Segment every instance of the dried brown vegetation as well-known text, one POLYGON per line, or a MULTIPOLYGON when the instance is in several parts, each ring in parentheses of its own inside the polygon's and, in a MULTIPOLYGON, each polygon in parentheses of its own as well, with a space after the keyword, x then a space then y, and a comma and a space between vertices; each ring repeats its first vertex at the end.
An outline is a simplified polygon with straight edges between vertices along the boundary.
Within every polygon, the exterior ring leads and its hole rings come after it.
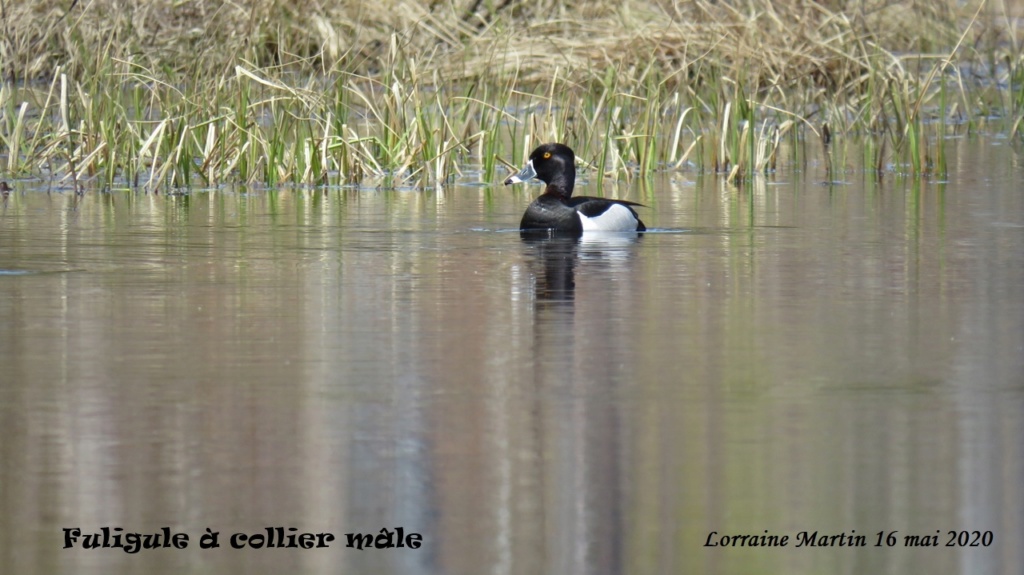
MULTIPOLYGON (((892 54, 937 53, 953 45, 974 8, 949 1, 774 2, 767 0, 669 2, 649 0, 556 2, 551 0, 483 2, 479 0, 428 2, 383 0, 379 2, 267 1, 220 2, 167 0, 139 1, 5 0, 3 58, 5 72, 21 78, 46 78, 60 65, 72 74, 89 72, 97 56, 129 60, 151 69, 174 70, 184 75, 225 73, 242 61, 259 68, 278 66, 303 74, 340 70, 369 76, 383 69, 393 35, 406 53, 419 55, 420 73, 443 72, 447 80, 505 73, 526 81, 548 79, 555 68, 599 74, 608 67, 621 71, 655 69, 661 77, 692 76, 708 69, 747 69, 765 83, 784 86, 810 79, 822 85, 841 87, 864 72, 879 49, 892 54)), ((992 32, 1000 22, 997 10, 990 7, 992 28, 979 27, 969 46, 1007 40, 992 32)))
POLYGON ((0 92, 0 127, 10 172, 67 177, 102 174, 108 183, 118 179, 188 185, 231 180, 319 182, 375 175, 442 183, 462 162, 481 162, 491 174, 494 154, 511 146, 513 156, 537 139, 573 139, 602 172, 644 171, 696 162, 697 168, 750 173, 773 166, 780 133, 797 134, 829 121, 837 133, 879 137, 871 163, 880 169, 890 161, 922 162, 913 169, 921 173, 940 156, 938 132, 924 134, 922 126, 953 116, 962 124, 994 112, 1020 125, 1024 77, 1019 30, 1022 0, 961 4, 953 0, 772 1, 768 0, 485 1, 415 2, 237 1, 1 0, 0 68, 7 80, 0 92))

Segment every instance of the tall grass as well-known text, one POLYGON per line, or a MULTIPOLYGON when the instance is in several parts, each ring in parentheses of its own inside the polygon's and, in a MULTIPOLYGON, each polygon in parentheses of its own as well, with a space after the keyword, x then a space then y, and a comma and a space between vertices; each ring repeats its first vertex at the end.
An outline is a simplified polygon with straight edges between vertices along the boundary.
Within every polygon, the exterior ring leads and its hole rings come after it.
POLYGON ((941 177, 947 171, 944 142, 949 130, 978 130, 976 119, 1000 114, 1009 133, 1019 136, 1024 115, 1024 60, 1012 14, 987 10, 984 3, 865 2, 846 10, 843 3, 755 0, 658 4, 652 0, 505 3, 384 1, 376 3, 263 2, 123 3, 101 0, 88 3, 18 0, 5 3, 0 120, 4 177, 44 177, 75 188, 81 182, 159 190, 220 186, 226 183, 437 187, 476 169, 483 180, 495 181, 502 163, 517 164, 538 142, 565 140, 601 177, 632 177, 670 168, 717 172, 737 184, 788 164, 801 169, 799 147, 825 123, 831 128, 826 179, 849 167, 941 177), (780 143, 787 141, 794 157, 779 161, 780 143), (964 79, 968 68, 987 72, 981 81, 964 79), (848 154, 854 140, 863 148, 861 154, 848 154))

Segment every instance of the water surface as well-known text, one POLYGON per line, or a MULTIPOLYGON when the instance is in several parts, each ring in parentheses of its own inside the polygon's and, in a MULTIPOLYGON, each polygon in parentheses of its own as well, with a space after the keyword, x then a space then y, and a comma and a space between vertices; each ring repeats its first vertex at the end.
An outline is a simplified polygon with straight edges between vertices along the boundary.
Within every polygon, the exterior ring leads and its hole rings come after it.
POLYGON ((118 191, 80 196, 18 189, 0 205, 0 567, 4 573, 878 573, 1020 573, 1024 527, 1024 175, 1019 151, 997 141, 955 142, 949 182, 845 174, 842 185, 824 186, 813 162, 806 173, 783 173, 745 189, 685 172, 631 184, 584 183, 581 193, 614 195, 648 204, 642 215, 653 234, 585 237, 582 241, 523 241, 513 229, 537 187, 459 185, 429 191, 223 189, 170 196, 118 191), (167 527, 192 537, 185 550, 63 549, 63 527, 93 533, 106 526, 144 533, 167 527), (339 537, 328 549, 231 549, 227 537, 277 526, 339 537), (344 534, 397 528, 423 535, 420 549, 353 550, 344 547, 344 534), (790 536, 786 548, 705 548, 710 533, 790 536), (796 548, 799 532, 866 537, 866 548, 796 548), (988 547, 946 548, 950 530, 994 534, 988 547), (905 535, 938 536, 940 547, 905 547, 905 535), (220 549, 198 549, 206 528, 223 533, 220 549), (878 534, 894 532, 898 545, 875 547, 878 534))

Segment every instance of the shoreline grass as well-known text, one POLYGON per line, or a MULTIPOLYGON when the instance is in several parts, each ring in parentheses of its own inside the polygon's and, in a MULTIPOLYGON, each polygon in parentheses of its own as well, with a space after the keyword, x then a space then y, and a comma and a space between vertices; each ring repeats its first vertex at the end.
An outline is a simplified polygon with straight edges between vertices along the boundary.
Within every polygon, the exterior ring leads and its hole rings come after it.
POLYGON ((381 186, 440 186, 471 166, 487 181, 498 180, 499 163, 518 163, 536 143, 553 140, 568 141, 600 177, 636 177, 658 170, 687 169, 719 173, 737 183, 779 168, 779 142, 821 138, 823 125, 829 128, 827 181, 851 165, 881 174, 894 171, 941 179, 947 170, 943 141, 950 133, 986 130, 998 117, 1001 130, 1020 140, 1024 114, 1024 61, 1019 30, 1024 2, 862 2, 843 10, 846 3, 754 0, 687 2, 481 2, 279 3, 69 2, 20 0, 3 2, 0 62, 5 79, 0 89, 0 174, 5 178, 31 178, 153 190, 219 186, 225 183, 331 185, 372 181, 381 186), (837 142, 859 142, 860 154, 837 142))

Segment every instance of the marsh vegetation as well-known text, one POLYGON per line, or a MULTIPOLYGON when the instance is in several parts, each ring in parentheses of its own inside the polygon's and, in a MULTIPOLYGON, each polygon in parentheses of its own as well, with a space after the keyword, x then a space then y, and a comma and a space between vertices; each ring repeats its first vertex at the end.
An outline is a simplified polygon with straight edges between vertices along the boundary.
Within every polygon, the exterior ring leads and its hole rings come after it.
POLYGON ((665 170, 698 170, 741 181, 767 171, 800 166, 805 146, 824 146, 829 181, 846 169, 942 177, 947 171, 944 142, 949 136, 997 131, 1020 142, 1024 110, 1024 62, 1020 30, 1023 1, 895 1, 823 2, 749 0, 670 2, 652 0, 526 1, 238 2, 7 0, 3 5, 0 55, 4 79, 0 92, 0 169, 4 178, 44 180, 58 186, 159 190, 214 187, 227 184, 439 186, 466 170, 478 171, 483 181, 500 179, 502 162, 518 163, 538 141, 569 141, 597 177, 632 177, 665 170), (790 154, 779 158, 780 142, 790 154))

